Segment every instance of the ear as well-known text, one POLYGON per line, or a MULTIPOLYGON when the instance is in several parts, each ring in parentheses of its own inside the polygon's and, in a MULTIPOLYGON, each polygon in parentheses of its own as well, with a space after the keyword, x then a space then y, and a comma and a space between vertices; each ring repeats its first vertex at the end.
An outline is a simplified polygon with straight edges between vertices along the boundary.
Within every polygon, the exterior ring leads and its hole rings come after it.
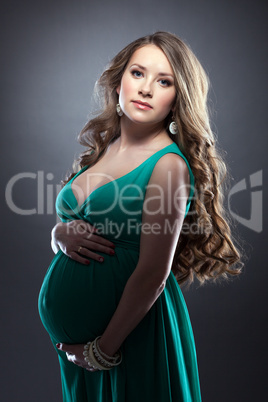
POLYGON ((120 94, 121 86, 120 84, 116 89, 117 94, 119 95, 120 94))

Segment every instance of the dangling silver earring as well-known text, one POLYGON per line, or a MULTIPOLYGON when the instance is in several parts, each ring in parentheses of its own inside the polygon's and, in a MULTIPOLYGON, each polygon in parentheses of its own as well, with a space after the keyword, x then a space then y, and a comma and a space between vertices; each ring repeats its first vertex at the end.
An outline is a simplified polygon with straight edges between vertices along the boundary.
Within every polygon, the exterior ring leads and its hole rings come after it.
MULTIPOLYGON (((178 127, 176 122, 174 121, 172 121, 169 126, 169 130, 171 134, 176 135, 178 132, 178 127)), ((173 118, 174 120, 174 117, 173 118)))
POLYGON ((120 117, 123 116, 123 112, 121 108, 119 102, 116 106, 116 109, 117 113, 120 117))

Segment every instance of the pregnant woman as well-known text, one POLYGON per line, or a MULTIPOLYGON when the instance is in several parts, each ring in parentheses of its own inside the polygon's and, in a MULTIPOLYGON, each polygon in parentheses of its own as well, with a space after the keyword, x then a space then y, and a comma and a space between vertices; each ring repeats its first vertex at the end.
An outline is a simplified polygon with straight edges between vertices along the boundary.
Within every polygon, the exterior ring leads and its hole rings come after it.
POLYGON ((226 171, 225 164, 217 152, 207 113, 208 78, 198 60, 186 44, 174 35, 166 32, 158 32, 137 40, 125 47, 112 61, 98 81, 99 93, 103 101, 101 114, 89 121, 80 134, 80 143, 86 147, 79 159, 80 170, 67 178, 56 200, 56 211, 62 222, 54 227, 52 245, 56 254, 47 271, 39 296, 39 312, 43 323, 59 356, 64 402, 201 402, 196 353, 191 324, 179 284, 187 280, 191 282, 195 276, 201 281, 222 275, 239 273, 240 256, 231 239, 230 228, 223 214, 221 182, 226 171))

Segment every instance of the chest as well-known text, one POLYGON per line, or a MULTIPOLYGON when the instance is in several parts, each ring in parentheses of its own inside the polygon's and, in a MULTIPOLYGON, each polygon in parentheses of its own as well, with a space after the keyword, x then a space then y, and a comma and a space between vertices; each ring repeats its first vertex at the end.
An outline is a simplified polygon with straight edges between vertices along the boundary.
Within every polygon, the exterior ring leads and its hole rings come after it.
POLYGON ((88 198, 91 193, 98 188, 103 186, 107 183, 114 181, 120 178, 125 176, 134 170, 146 161, 150 155, 143 154, 136 157, 129 155, 128 157, 124 156, 125 157, 104 158, 98 161, 94 166, 90 167, 73 180, 72 185, 71 183, 72 190, 77 200, 78 204, 82 204, 86 198, 88 198))

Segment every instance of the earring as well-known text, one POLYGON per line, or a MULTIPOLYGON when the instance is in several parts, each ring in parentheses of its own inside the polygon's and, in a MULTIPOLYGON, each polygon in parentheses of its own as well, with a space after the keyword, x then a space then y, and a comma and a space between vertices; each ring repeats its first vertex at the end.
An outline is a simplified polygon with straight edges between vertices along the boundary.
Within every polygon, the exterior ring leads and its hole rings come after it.
POLYGON ((121 108, 119 102, 116 106, 116 109, 117 113, 120 117, 123 116, 123 112, 121 108))
MULTIPOLYGON (((172 121, 169 126, 169 130, 171 134, 176 135, 178 132, 178 127, 176 122, 174 121, 172 121)), ((173 118, 174 120, 174 117, 173 118)))

